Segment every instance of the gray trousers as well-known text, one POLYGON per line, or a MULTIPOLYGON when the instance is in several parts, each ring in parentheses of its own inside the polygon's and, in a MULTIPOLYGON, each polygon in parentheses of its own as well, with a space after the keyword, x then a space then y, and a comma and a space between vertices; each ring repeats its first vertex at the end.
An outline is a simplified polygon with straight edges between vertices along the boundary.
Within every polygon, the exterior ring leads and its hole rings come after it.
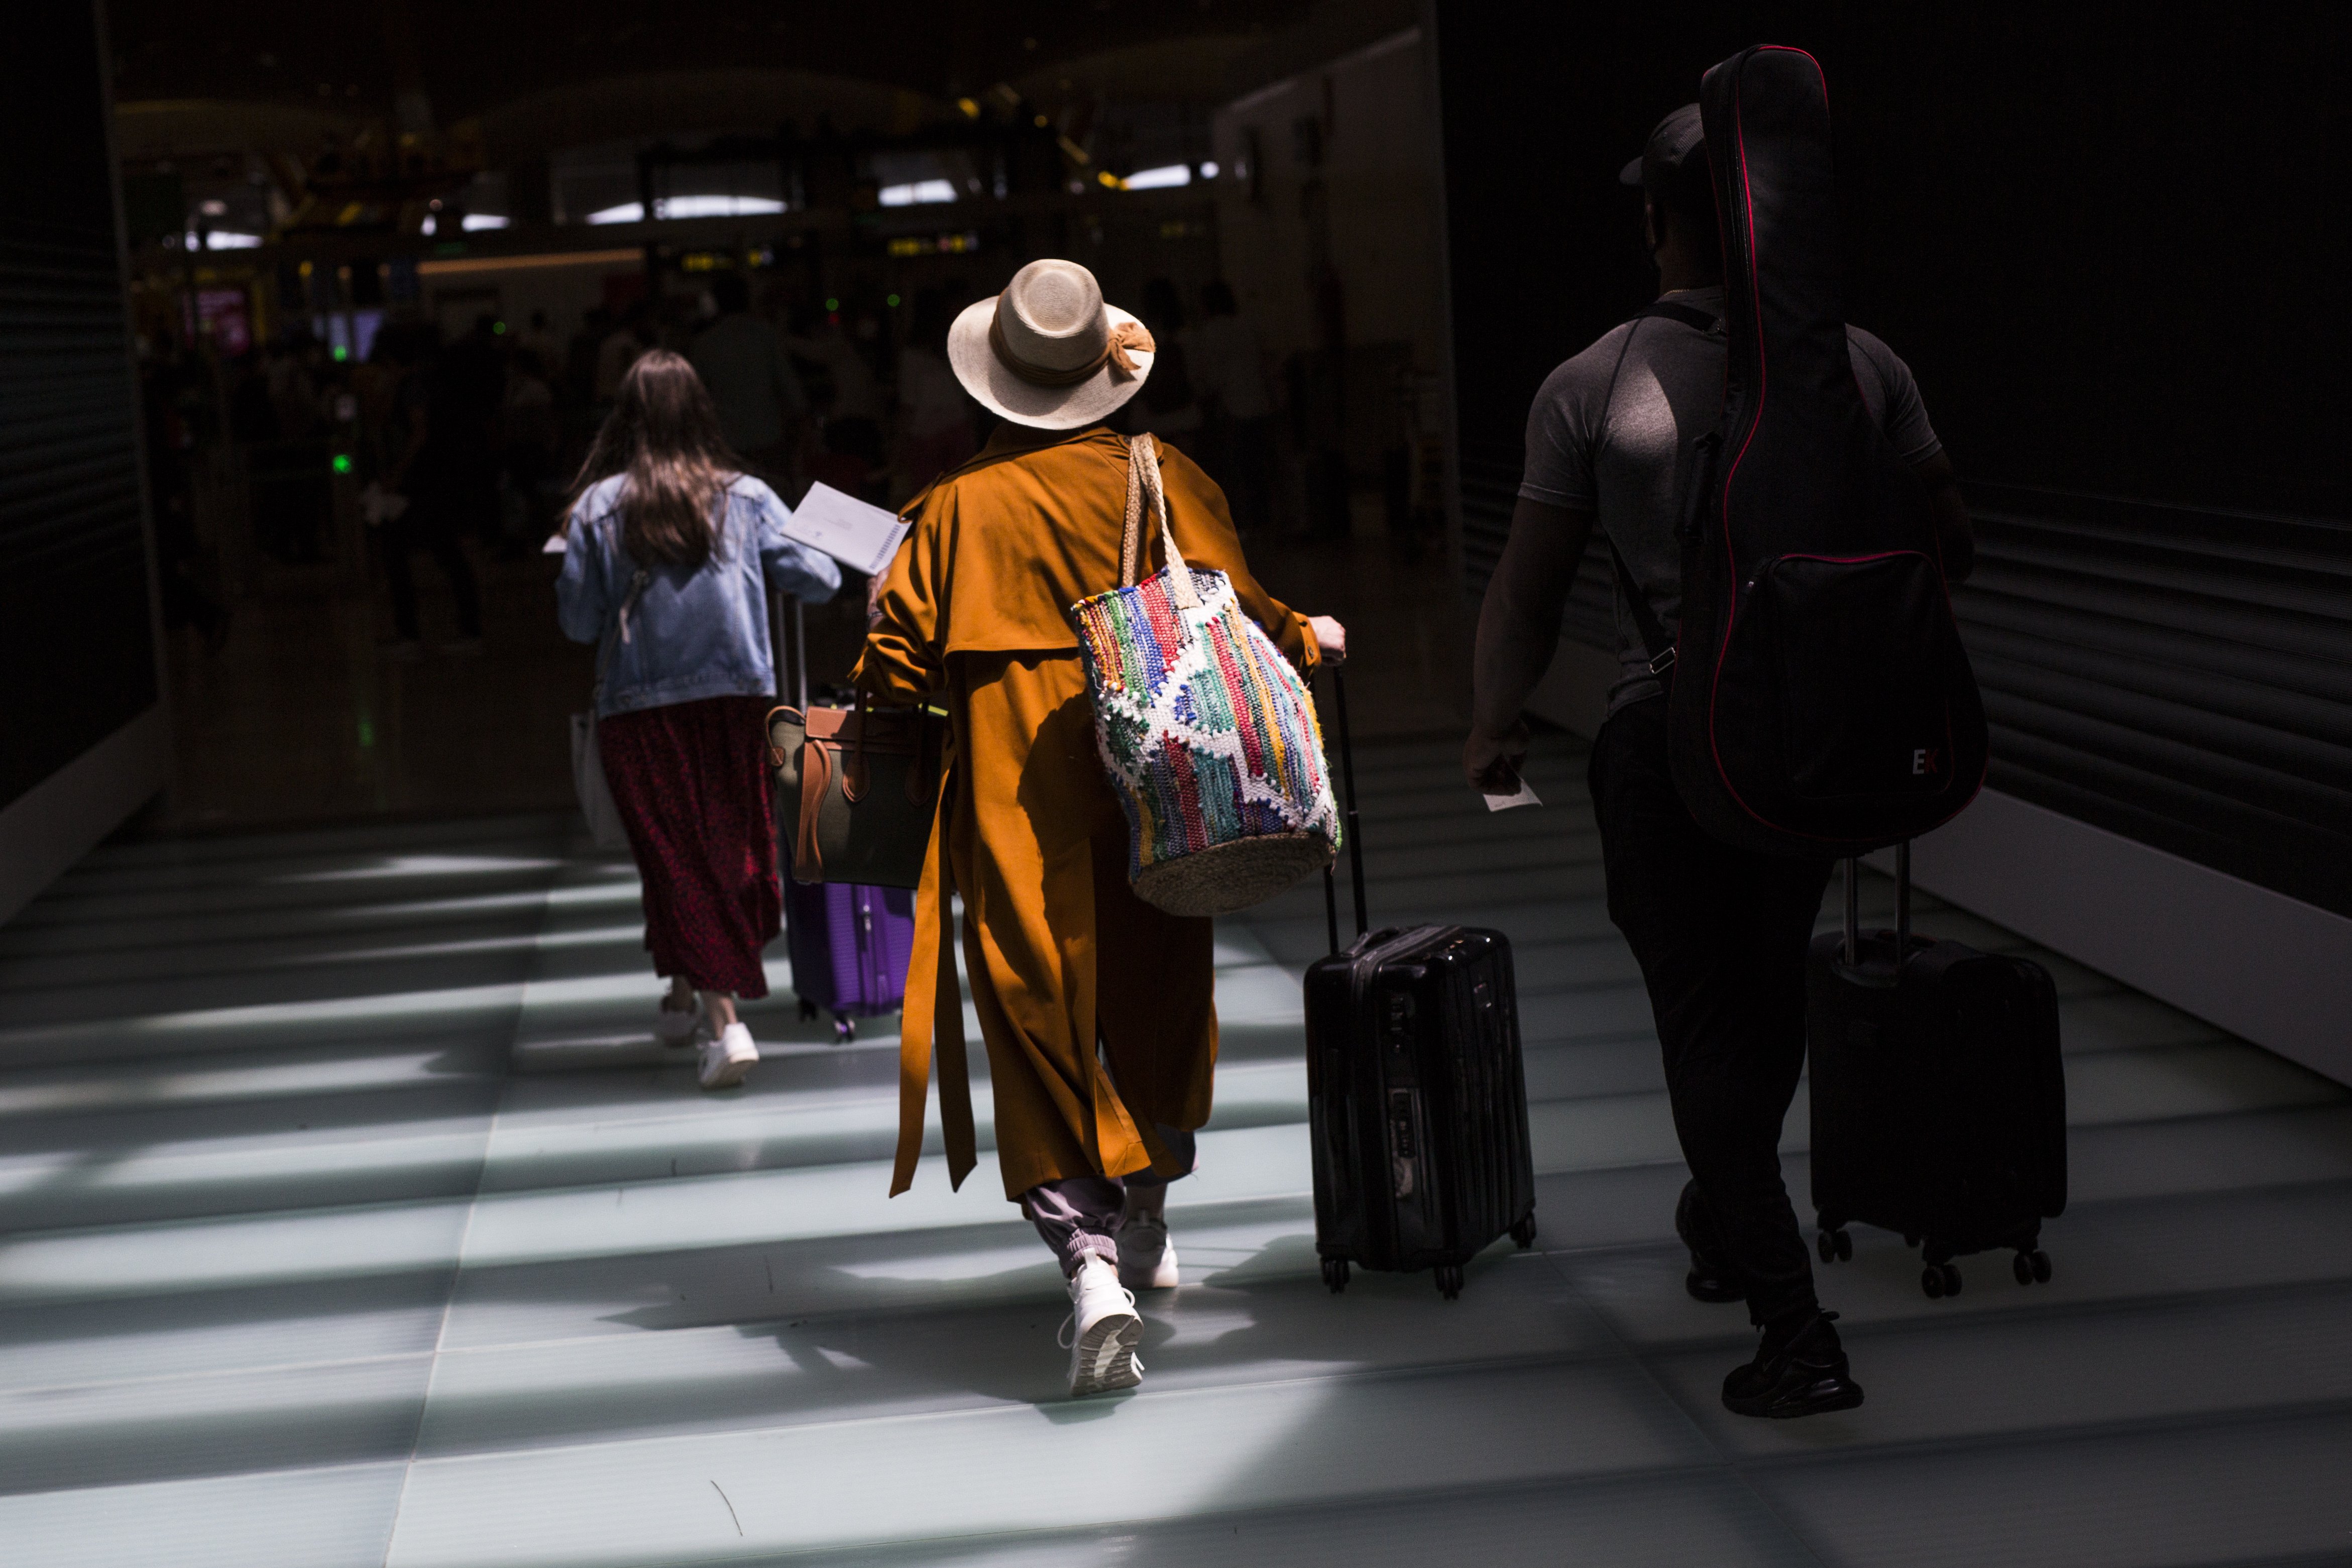
MULTIPOLYGON (((1090 1176, 1061 1179, 1030 1187, 1021 1197, 1022 1210, 1060 1261, 1066 1277, 1074 1276, 1087 1257, 1099 1257, 1116 1266, 1118 1259, 1116 1237, 1124 1209, 1126 1188, 1164 1186, 1169 1180, 1148 1169, 1122 1178, 1090 1176)), ((1153 1131, 1173 1159, 1184 1168, 1181 1174, 1190 1174, 1197 1163, 1195 1134, 1156 1124, 1153 1131)))

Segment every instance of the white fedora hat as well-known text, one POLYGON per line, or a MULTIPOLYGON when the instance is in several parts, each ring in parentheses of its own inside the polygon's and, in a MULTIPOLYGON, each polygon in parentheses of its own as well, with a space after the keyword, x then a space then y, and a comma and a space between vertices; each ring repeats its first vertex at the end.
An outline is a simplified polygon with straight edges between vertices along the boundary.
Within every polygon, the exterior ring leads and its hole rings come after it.
POLYGON ((1068 260, 1041 259, 1023 267, 999 296, 973 303, 961 313, 949 332, 948 355, 959 381, 981 404, 1014 423, 1050 429, 1074 429, 1103 419, 1131 398, 1150 374, 1156 350, 1150 333, 1134 315, 1105 303, 1098 283, 1088 268, 1068 260))

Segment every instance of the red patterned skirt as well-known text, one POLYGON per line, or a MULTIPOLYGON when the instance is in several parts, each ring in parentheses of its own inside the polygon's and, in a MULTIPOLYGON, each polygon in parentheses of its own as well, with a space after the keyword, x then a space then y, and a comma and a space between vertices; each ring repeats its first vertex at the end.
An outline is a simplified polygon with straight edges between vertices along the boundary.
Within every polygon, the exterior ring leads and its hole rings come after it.
POLYGON ((646 924, 645 942, 659 976, 683 976, 698 990, 757 999, 769 994, 761 953, 781 930, 781 896, 763 722, 771 698, 727 695, 600 718, 596 730, 606 777, 640 872, 646 924))

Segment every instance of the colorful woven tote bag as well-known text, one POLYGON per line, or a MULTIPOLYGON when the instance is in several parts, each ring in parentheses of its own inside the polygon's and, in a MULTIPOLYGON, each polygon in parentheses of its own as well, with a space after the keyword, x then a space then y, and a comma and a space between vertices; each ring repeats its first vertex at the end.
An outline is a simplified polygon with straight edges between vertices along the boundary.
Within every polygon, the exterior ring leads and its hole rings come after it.
POLYGON ((1316 714, 1307 685, 1262 629, 1242 611, 1226 574, 1190 569, 1173 541, 1154 438, 1141 434, 1131 441, 1119 587, 1080 602, 1071 609, 1086 661, 1102 757, 1122 798, 1130 827, 1130 876, 1138 896, 1171 914, 1195 916, 1227 914, 1265 900, 1330 864, 1341 833, 1316 714), (1146 504, 1156 519, 1166 560, 1164 569, 1139 582, 1146 504))

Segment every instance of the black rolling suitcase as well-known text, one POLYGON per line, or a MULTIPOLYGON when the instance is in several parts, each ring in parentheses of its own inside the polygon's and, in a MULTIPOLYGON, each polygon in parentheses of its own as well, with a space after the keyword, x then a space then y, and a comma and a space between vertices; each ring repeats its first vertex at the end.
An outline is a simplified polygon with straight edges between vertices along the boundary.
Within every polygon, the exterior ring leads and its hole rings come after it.
POLYGON ((1326 1283, 1336 1292, 1345 1289, 1351 1265, 1395 1272, 1433 1268, 1438 1289, 1450 1300, 1462 1289, 1464 1264, 1504 1233, 1526 1247, 1535 1239, 1533 1178, 1511 950, 1501 932, 1450 925, 1367 931, 1361 849, 1342 684, 1335 687, 1358 939, 1341 952, 1335 884, 1326 876, 1331 954, 1308 968, 1305 989, 1317 1241, 1326 1283))
POLYGON ((1824 1263, 1852 1255, 1845 1226, 1859 1221, 1899 1233, 1923 1249, 1923 1288, 1931 1298, 1955 1294, 1962 1288, 1955 1256, 2009 1248, 2019 1284, 2048 1280, 2052 1266, 2038 1242, 2042 1222, 2063 1212, 2066 1194, 2065 1100, 2056 998, 2051 977, 2037 963, 1913 935, 1909 928, 1909 856, 1899 848, 1897 930, 1859 933, 1853 864, 1847 862, 1844 931, 1814 939, 1808 971, 1812 1192, 1824 1263))

